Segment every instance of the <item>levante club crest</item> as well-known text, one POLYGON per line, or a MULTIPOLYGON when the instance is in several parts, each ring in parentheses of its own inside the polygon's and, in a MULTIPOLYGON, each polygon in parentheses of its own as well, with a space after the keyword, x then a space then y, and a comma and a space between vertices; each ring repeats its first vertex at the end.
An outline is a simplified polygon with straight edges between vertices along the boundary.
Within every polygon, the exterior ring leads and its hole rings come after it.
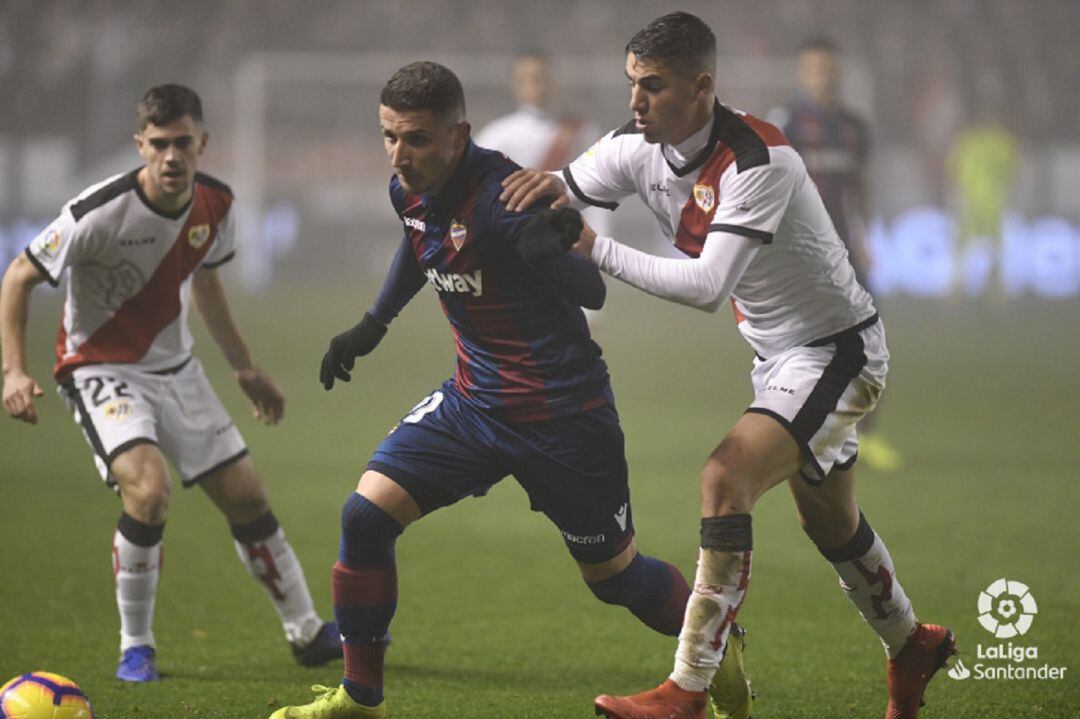
POLYGON ((464 222, 454 221, 450 227, 449 236, 455 250, 460 250, 462 246, 465 242, 467 237, 467 226, 464 222))

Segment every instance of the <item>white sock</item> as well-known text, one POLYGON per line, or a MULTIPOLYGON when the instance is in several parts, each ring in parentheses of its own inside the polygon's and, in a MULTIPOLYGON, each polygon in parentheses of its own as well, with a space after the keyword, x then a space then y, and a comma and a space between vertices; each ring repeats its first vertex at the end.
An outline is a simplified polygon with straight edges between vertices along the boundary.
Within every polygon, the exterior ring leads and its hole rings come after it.
POLYGON ((282 529, 278 527, 274 533, 265 539, 253 543, 235 542, 239 557, 254 577, 261 582, 279 614, 287 640, 291 643, 302 646, 310 642, 322 627, 322 621, 315 612, 312 599, 300 564, 282 529))
POLYGON ((162 555, 162 545, 161 541, 150 547, 143 547, 132 543, 118 530, 114 533, 113 546, 113 565, 117 603, 120 616, 121 652, 131 647, 145 645, 156 646, 152 628, 153 615, 162 555))
POLYGON ((860 517, 860 524, 853 539, 842 548, 822 550, 832 564, 840 579, 840 585, 868 624, 880 638, 889 657, 895 658, 915 629, 916 621, 912 605, 895 576, 895 569, 888 551, 880 537, 869 527, 864 517, 860 517))
POLYGON ((728 551, 700 548, 693 590, 688 602, 675 659, 675 667, 669 678, 686 691, 704 691, 709 685, 722 659, 731 625, 743 600, 749 580, 752 550, 728 551))

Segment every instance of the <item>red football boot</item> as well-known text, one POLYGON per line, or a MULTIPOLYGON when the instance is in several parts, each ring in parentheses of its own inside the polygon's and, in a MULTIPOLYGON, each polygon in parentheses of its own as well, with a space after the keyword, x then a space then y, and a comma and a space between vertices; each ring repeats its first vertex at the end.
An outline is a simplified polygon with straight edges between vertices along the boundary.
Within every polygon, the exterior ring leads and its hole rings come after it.
POLYGON ((888 661, 887 670, 889 701, 885 717, 889 719, 915 719, 922 705, 925 688, 936 671, 945 666, 949 657, 956 653, 954 636, 947 628, 936 625, 918 623, 914 632, 896 657, 888 661))
POLYGON ((594 701, 595 713, 612 719, 705 719, 705 711, 707 696, 706 691, 696 692, 683 690, 669 678, 657 688, 625 697, 618 697, 607 695, 598 696, 594 701))

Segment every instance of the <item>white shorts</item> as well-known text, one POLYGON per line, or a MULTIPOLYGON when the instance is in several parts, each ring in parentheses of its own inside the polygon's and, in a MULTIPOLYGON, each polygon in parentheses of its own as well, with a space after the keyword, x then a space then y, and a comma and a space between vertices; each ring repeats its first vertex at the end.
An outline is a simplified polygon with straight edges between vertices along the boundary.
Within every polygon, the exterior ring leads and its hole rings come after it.
POLYGON ((875 315, 872 319, 839 333, 803 346, 793 348, 767 359, 756 357, 751 375, 755 396, 747 411, 765 414, 774 418, 789 431, 802 450, 806 462, 801 471, 803 478, 811 484, 820 484, 833 468, 847 469, 854 464, 858 450, 856 424, 876 406, 885 385, 889 357, 882 324, 875 315))
POLYGON ((125 364, 103 364, 75 368, 71 378, 60 386, 59 391, 94 451, 95 463, 102 478, 109 486, 116 487, 117 481, 108 468, 120 453, 140 443, 156 444, 177 470, 185 487, 194 484, 207 475, 243 457, 247 452, 243 438, 213 390, 198 359, 193 357, 176 369, 158 373, 150 373, 125 364))

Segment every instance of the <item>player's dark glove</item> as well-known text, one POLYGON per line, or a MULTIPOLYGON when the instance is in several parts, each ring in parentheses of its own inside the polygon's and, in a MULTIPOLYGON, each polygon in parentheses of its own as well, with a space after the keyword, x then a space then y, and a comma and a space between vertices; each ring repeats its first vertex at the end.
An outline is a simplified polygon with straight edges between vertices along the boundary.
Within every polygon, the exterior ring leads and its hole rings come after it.
POLYGON ((583 222, 580 214, 577 210, 567 207, 556 209, 546 209, 539 212, 530 219, 523 229, 517 244, 518 252, 527 264, 532 264, 564 254, 577 242, 583 227, 583 222))
POLYGON ((319 378, 325 389, 329 390, 333 387, 335 378, 348 382, 351 378, 349 372, 353 369, 355 358, 369 354, 379 343, 387 331, 387 326, 366 312, 363 319, 352 328, 334 337, 330 342, 329 348, 322 360, 319 378))

